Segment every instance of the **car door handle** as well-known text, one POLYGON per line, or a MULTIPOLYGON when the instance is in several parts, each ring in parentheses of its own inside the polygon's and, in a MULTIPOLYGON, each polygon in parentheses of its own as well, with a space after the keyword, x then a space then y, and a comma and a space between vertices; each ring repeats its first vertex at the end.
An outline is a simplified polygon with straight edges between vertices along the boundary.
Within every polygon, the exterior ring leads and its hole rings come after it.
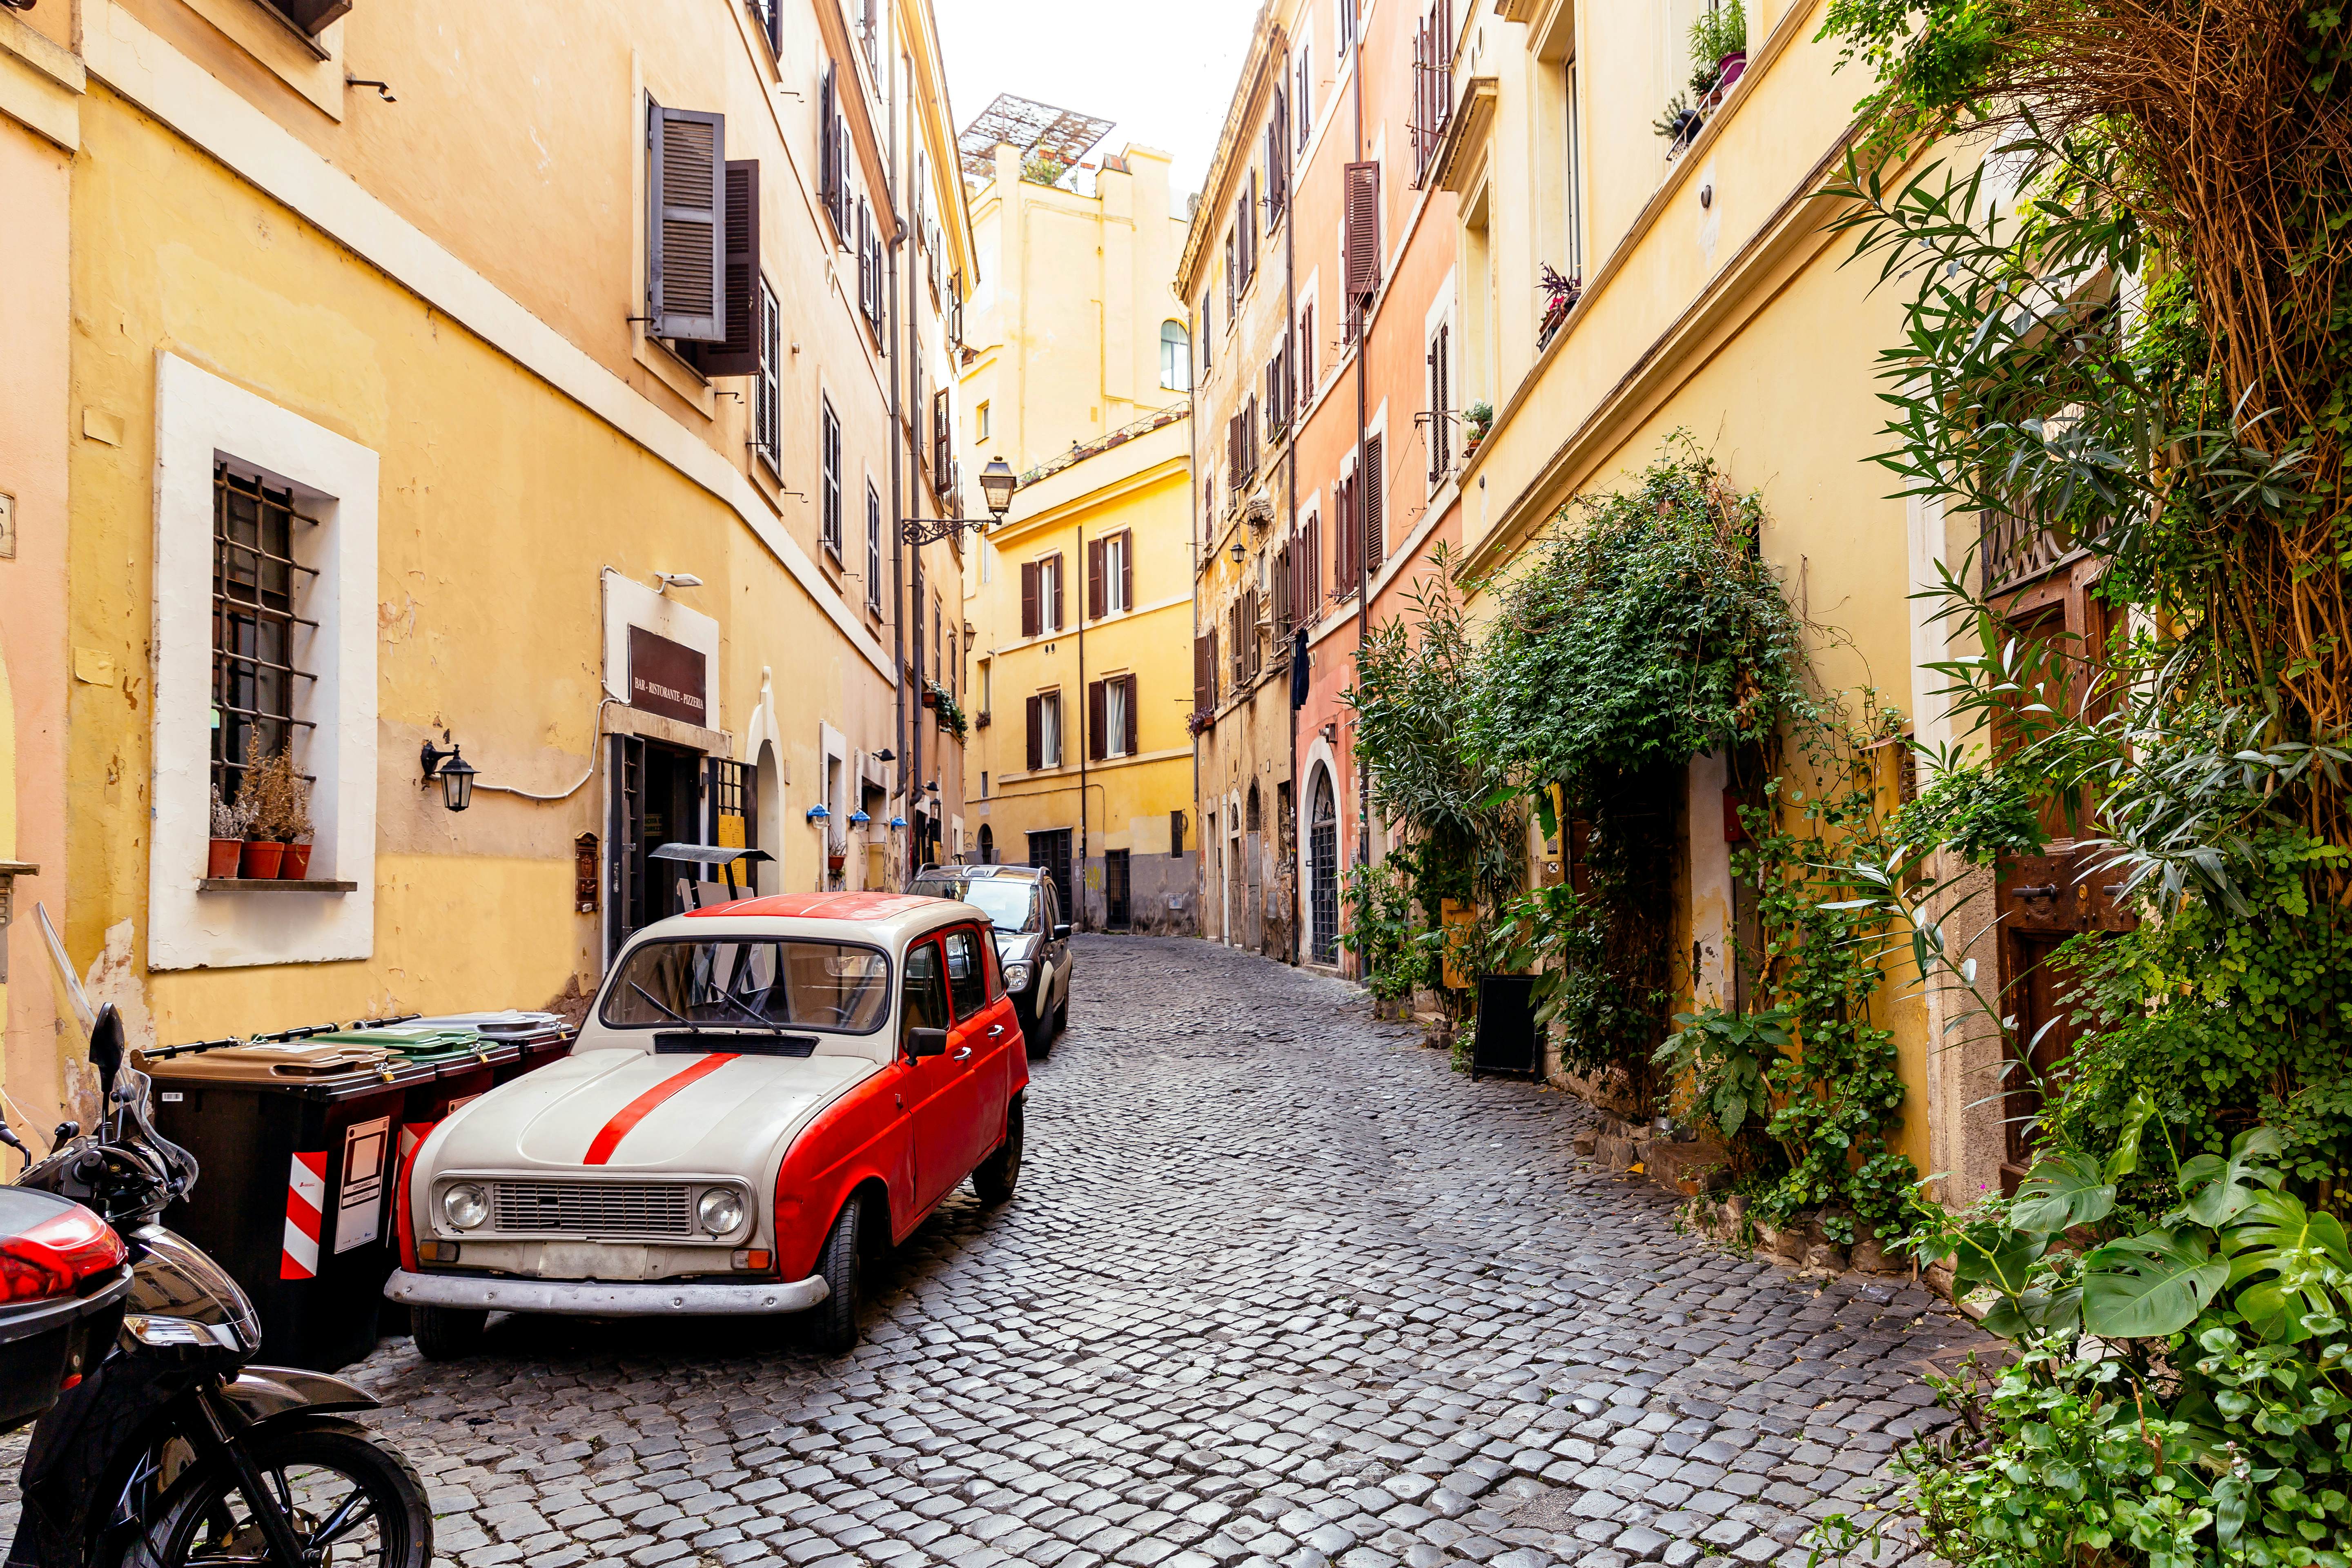
POLYGON ((972 1056, 972 1047, 967 1046, 955 1052, 951 1059, 960 1062, 967 1060, 972 1056))
POLYGON ((1004 1032, 1004 1026, 1001 1024, 991 1026, 987 1032, 988 1038, 995 1038, 1001 1037, 1004 1032))

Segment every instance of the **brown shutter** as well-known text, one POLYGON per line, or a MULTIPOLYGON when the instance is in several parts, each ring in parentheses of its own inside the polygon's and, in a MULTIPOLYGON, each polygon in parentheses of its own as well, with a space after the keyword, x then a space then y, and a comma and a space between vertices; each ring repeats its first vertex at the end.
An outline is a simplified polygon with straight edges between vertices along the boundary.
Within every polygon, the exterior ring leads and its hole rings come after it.
POLYGON ((1044 767, 1043 753, 1042 696, 1032 694, 1026 700, 1026 769, 1034 772, 1044 767))
POLYGON ((1048 612, 1046 624, 1051 630, 1058 632, 1064 628, 1064 557, 1059 552, 1049 558, 1049 573, 1050 604, 1046 608, 1048 612))
POLYGON ((276 0, 276 8, 305 34, 314 38, 330 25, 348 13, 352 7, 353 0, 276 0))
POLYGON ((1213 682, 1213 645, 1212 637, 1197 634, 1194 639, 1194 679, 1193 711, 1197 714, 1206 714, 1213 710, 1212 689, 1213 682))
POLYGON ((828 60, 824 68, 821 79, 818 134, 820 175, 819 189, 820 204, 830 215, 835 213, 835 194, 840 176, 835 132, 835 67, 828 60))
POLYGON ((1039 563, 1031 561, 1021 565, 1022 620, 1022 635, 1025 637, 1034 637, 1040 634, 1041 626, 1039 595, 1039 563))
POLYGON ((1119 536, 1122 545, 1120 559, 1120 581, 1119 602, 1126 611, 1132 612, 1136 607, 1133 575, 1135 547, 1132 530, 1124 530, 1119 536))
POLYGON ((1312 619, 1319 616, 1322 591, 1320 513, 1310 519, 1307 530, 1307 544, 1302 567, 1303 605, 1301 617, 1312 619))
POLYGON ((1126 733, 1122 738, 1124 744, 1124 754, 1132 755, 1140 752, 1140 710, 1138 699, 1137 677, 1131 673, 1123 678, 1126 695, 1126 733))
POLYGON ((1241 609, 1242 625, 1241 629, 1244 671, 1248 678, 1255 679, 1261 668, 1260 645, 1257 630, 1259 595, 1253 586, 1243 595, 1241 609))
POLYGON ((1209 652, 1209 692, 1210 698, 1209 711, 1213 711, 1216 704, 1222 666, 1220 662, 1219 631, 1213 623, 1208 634, 1209 652))
POLYGON ((1090 761, 1102 761, 1105 756, 1104 734, 1106 717, 1105 681, 1097 680, 1088 684, 1087 691, 1087 753, 1090 761))
POLYGON ((699 346, 691 357, 702 374, 709 377, 757 375, 761 373, 759 284, 761 266, 758 180, 759 165, 755 159, 726 163, 726 220, 724 237, 724 342, 699 346))
POLYGON ((1345 211, 1344 247, 1345 286, 1350 298, 1353 315, 1380 286, 1381 262, 1379 247, 1380 165, 1376 161, 1347 163, 1344 170, 1345 211))
POLYGON ((719 342, 727 338, 723 297, 724 116, 717 113, 666 109, 648 101, 647 271, 649 334, 680 342, 719 342))
POLYGON ((1295 601, 1291 544, 1286 540, 1276 552, 1273 573, 1274 593, 1274 631, 1278 637, 1287 633, 1293 615, 1292 606, 1295 601))
POLYGON ((1366 437, 1362 468, 1359 477, 1362 488, 1360 498, 1363 556, 1367 573, 1374 572, 1385 558, 1382 449, 1382 438, 1376 435, 1366 437))
POLYGON ((1105 570, 1105 542, 1100 538, 1088 542, 1087 548, 1087 614, 1088 618, 1101 618, 1106 613, 1104 574, 1105 570))

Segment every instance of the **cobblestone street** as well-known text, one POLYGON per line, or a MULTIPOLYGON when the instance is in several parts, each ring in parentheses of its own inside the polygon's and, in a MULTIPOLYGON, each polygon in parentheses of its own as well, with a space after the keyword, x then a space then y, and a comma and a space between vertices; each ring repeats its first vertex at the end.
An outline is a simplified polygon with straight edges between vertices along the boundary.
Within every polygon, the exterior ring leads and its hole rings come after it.
POLYGON ((630 1328, 509 1319, 478 1361, 428 1365, 402 1339, 352 1372, 390 1406, 376 1422, 429 1477, 444 1558, 467 1564, 738 1563, 1337 1564, 1801 1563, 1809 1520, 1879 1496, 1888 1451, 1938 1418, 1916 1374, 1979 1342, 1971 1327, 1902 1281, 1803 1281, 1675 1232, 1671 1199, 1580 1162, 1569 1142, 1587 1113, 1568 1096, 1457 1076, 1407 1027, 1374 1024, 1354 989, 1190 940, 1084 938, 1071 1026, 1032 1087, 1026 1166, 1016 1198, 998 1211, 957 1194, 877 1279, 865 1346, 836 1363, 782 1347, 776 1327, 710 1321, 630 1328))

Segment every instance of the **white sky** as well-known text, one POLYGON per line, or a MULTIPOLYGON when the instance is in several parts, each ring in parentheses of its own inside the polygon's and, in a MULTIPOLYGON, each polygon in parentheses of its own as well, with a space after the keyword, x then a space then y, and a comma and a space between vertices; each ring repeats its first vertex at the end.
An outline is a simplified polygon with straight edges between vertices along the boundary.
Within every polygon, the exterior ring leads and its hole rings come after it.
POLYGON ((1002 91, 1117 121, 1093 156, 1136 142, 1172 153, 1173 195, 1178 209, 1204 179, 1260 0, 1187 0, 1182 5, 1126 0, 1108 5, 1071 5, 1065 0, 934 0, 959 133, 1002 91))

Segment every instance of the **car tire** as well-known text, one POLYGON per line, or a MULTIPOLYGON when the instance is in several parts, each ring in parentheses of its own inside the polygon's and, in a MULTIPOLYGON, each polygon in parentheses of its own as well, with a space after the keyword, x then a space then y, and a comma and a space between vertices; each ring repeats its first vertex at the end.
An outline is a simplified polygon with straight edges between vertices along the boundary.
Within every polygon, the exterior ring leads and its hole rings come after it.
POLYGON ((1066 1029, 1070 1005, 1069 982, 1066 976, 1061 1000, 1054 1015, 1049 1037, 1049 1040, 1057 1038, 1066 1029))
POLYGON ((413 1304, 409 1309, 412 1335, 421 1355, 427 1361, 443 1362, 463 1359, 478 1352, 483 1343, 488 1310, 413 1304))
POLYGON ((820 1252, 817 1271, 828 1287, 827 1298, 805 1315, 804 1334, 809 1347, 819 1354, 832 1356, 846 1353, 857 1345, 860 1287, 862 1202, 854 1196, 837 1216, 820 1252))
POLYGON ((972 1179, 975 1192, 985 1204, 999 1205, 1012 1198, 1022 1165, 1024 1142, 1024 1115, 1023 1096, 1016 1095, 1008 1105, 1006 1134, 997 1149, 974 1170, 972 1179))
POLYGON ((1021 1028, 1028 1058, 1033 1060, 1043 1059, 1050 1051, 1053 1041, 1044 1018, 1027 1009, 1016 1007, 1017 1020, 1021 1028))

